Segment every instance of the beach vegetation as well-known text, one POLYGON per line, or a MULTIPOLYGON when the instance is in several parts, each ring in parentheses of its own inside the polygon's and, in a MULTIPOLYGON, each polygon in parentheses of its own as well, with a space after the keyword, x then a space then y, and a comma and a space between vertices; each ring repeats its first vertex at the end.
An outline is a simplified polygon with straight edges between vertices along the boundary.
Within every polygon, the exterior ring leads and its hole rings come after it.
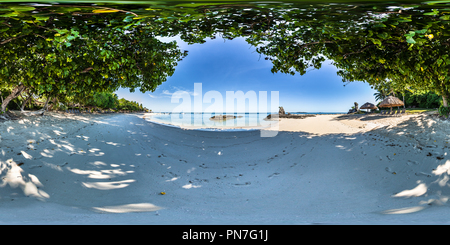
MULTIPOLYGON (((256 47, 256 51, 272 64, 272 73, 303 74, 312 69, 319 69, 325 60, 331 60, 345 83, 360 81, 366 82, 379 91, 375 96, 379 100, 392 93, 397 96, 403 95, 405 100, 422 107, 435 107, 440 96, 439 104, 447 108, 450 91, 450 45, 447 40, 450 36, 449 11, 439 10, 439 4, 404 5, 400 3, 395 7, 382 2, 358 5, 296 2, 291 5, 272 3, 259 5, 255 2, 244 6, 225 3, 221 4, 187 4, 165 3, 153 8, 129 8, 124 5, 105 6, 67 5, 61 4, 43 7, 32 5, 26 7, 12 3, 0 9, 0 88, 5 88, 10 93, 2 100, 1 111, 5 111, 8 104, 27 90, 47 99, 46 104, 57 98, 59 102, 72 98, 82 104, 89 104, 88 99, 97 96, 97 103, 103 108, 115 108, 108 95, 120 88, 127 88, 133 93, 137 88, 142 92, 153 91, 173 74, 177 65, 188 53, 179 49, 176 42, 162 42, 157 37, 169 37, 178 36, 189 44, 206 42, 207 37, 213 39, 218 35, 231 40, 237 37, 244 37, 247 43, 256 47)), ((119 102, 116 109, 143 109, 142 104, 119 102)))
POLYGON ((142 105, 135 101, 129 101, 123 98, 122 97, 119 101, 118 99, 118 104, 117 109, 120 110, 137 111, 144 111, 144 109, 142 105))
POLYGON ((93 96, 93 100, 96 106, 103 109, 109 109, 117 107, 118 103, 119 105, 119 100, 117 95, 109 92, 101 92, 99 93, 95 93, 93 96))
POLYGON ((450 110, 449 111, 449 107, 446 107, 442 105, 439 108, 438 113, 439 111, 439 115, 443 116, 447 118, 448 118, 450 110))
MULTIPOLYGON (((436 110, 437 109, 423 108, 405 108, 406 113, 410 115, 413 114, 420 114, 424 113, 435 112, 436 110)), ((374 112, 376 113, 380 113, 382 111, 388 111, 391 109, 389 108, 384 108, 382 109, 374 112)), ((395 110, 395 107, 394 108, 395 110)))
POLYGON ((442 103, 442 97, 433 92, 429 91, 430 92, 417 92, 413 93, 409 91, 405 93, 405 103, 408 107, 429 108, 435 109, 439 107, 442 103))
POLYGON ((407 108, 406 110, 408 114, 419 114, 429 112, 436 111, 436 109, 419 108, 407 108))

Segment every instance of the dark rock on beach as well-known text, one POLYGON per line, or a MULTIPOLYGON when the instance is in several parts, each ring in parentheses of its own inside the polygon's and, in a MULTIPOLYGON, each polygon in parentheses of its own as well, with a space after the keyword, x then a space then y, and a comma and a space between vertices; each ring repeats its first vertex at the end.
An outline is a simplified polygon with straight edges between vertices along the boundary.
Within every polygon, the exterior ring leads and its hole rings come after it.
MULTIPOLYGON (((278 116, 280 118, 286 118, 299 119, 303 119, 309 117, 314 117, 317 115, 309 114, 278 114, 278 116)), ((277 115, 277 114, 270 114, 264 119, 272 119, 273 115, 277 115)))

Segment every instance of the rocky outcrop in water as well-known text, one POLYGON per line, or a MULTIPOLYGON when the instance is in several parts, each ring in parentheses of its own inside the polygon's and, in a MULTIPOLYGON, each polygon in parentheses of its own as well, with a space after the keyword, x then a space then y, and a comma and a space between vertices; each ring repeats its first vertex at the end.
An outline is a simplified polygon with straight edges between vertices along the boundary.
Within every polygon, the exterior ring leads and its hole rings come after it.
MULTIPOLYGON (((286 118, 299 119, 303 119, 309 117, 315 117, 315 115, 309 114, 296 114, 286 113, 283 107, 281 105, 279 108, 278 118, 286 118)), ((272 119, 273 115, 278 115, 276 114, 269 114, 265 119, 265 120, 269 120, 272 119)))
POLYGON ((237 117, 233 115, 216 115, 218 116, 214 116, 209 119, 212 120, 216 120, 221 121, 225 120, 236 119, 237 117))

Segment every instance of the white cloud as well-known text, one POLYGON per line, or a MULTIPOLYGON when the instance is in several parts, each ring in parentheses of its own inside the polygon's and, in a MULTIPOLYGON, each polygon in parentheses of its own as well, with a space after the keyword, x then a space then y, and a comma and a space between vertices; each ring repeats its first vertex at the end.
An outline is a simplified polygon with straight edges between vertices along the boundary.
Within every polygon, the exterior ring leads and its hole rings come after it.
POLYGON ((170 90, 166 89, 161 92, 158 94, 153 93, 151 94, 149 93, 148 95, 152 98, 170 98, 174 96, 177 96, 177 94, 174 95, 174 93, 179 91, 182 92, 186 92, 191 96, 196 96, 199 94, 181 87, 169 86, 171 87, 170 90), (171 92, 172 91, 174 92, 171 92))

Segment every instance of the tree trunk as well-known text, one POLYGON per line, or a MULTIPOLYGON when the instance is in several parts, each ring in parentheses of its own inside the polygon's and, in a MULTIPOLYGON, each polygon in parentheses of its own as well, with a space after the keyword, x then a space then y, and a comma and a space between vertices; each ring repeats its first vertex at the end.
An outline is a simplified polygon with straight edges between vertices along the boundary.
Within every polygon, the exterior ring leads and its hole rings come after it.
POLYGON ((21 94, 25 88, 25 87, 21 82, 17 87, 13 89, 10 95, 3 100, 1 107, 1 113, 5 113, 7 105, 9 104, 9 102, 21 94))
POLYGON ((25 100, 24 100, 21 107, 20 106, 21 112, 23 112, 26 105, 30 100, 32 96, 32 95, 31 91, 25 100))
POLYGON ((26 113, 28 115, 38 115, 43 116, 46 110, 47 110, 49 99, 50 101, 50 97, 47 97, 47 99, 42 109, 38 110, 39 111, 34 111, 26 113))
POLYGON ((443 105, 444 107, 448 107, 447 95, 442 95, 443 101, 443 105))
POLYGON ((53 107, 56 103, 57 97, 53 97, 55 98, 51 101, 53 102, 52 105, 50 105, 48 109, 51 110, 53 110, 53 107))
POLYGON ((43 110, 46 111, 47 111, 48 103, 50 99, 50 95, 48 98, 47 96, 47 99, 43 107, 43 110))

